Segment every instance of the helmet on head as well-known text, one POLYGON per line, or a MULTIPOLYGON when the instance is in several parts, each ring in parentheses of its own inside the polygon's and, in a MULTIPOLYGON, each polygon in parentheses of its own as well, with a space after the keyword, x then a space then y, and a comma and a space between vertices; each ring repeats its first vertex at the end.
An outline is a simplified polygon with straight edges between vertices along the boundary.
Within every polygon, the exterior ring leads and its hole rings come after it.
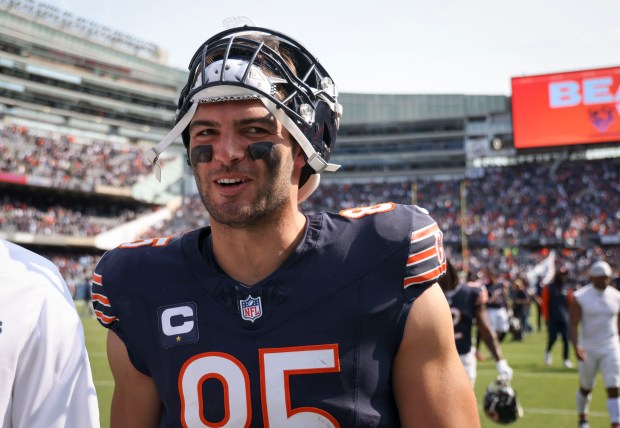
POLYGON ((181 134, 187 149, 189 145, 188 126, 200 103, 254 99, 260 100, 269 111, 288 131, 303 150, 307 162, 302 171, 300 182, 299 203, 307 198, 318 186, 320 173, 324 171, 336 171, 340 166, 328 162, 335 144, 342 108, 337 99, 337 90, 330 76, 313 55, 293 39, 276 31, 254 26, 245 26, 225 30, 208 39, 196 52, 189 65, 189 78, 180 95, 174 128, 158 145, 150 150, 148 157, 151 163, 157 164, 160 153, 181 134))
POLYGON ((518 401, 516 393, 506 378, 500 375, 487 388, 485 393, 483 405, 485 413, 489 418, 495 422, 502 424, 508 424, 513 422, 523 415, 523 410, 518 401))

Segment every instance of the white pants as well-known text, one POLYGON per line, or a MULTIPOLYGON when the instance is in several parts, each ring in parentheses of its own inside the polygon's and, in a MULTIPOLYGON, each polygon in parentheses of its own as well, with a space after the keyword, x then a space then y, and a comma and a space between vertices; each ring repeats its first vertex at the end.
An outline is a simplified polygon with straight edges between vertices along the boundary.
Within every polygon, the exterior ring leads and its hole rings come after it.
POLYGON ((487 311, 491 329, 497 332, 505 333, 509 331, 509 318, 508 314, 507 309, 502 307, 503 308, 488 308, 487 311))
POLYGON ((472 385, 475 385, 477 374, 477 361, 475 355, 475 349, 472 347, 471 351, 466 354, 459 354, 460 359, 465 369, 470 380, 472 385))
POLYGON ((620 344, 614 343, 606 346, 590 349, 585 349, 586 353, 586 361, 579 361, 578 366, 580 386, 585 389, 592 390, 595 383, 597 371, 600 369, 604 383, 606 388, 615 388, 620 387, 620 344))

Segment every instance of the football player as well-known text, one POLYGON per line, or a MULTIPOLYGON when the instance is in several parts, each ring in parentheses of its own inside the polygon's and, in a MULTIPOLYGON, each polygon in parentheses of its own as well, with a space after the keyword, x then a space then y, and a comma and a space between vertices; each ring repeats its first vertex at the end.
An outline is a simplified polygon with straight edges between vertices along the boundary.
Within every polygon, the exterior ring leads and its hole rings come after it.
POLYGON ((225 30, 206 41, 191 60, 188 83, 180 95, 176 126, 152 151, 149 159, 157 165, 159 155, 177 136, 182 136, 201 197, 210 217, 210 225, 173 239, 165 238, 128 243, 104 255, 94 272, 93 300, 99 321, 108 329, 108 355, 115 382, 111 416, 112 426, 157 427, 160 423, 172 427, 309 427, 480 426, 474 393, 454 351, 449 308, 436 281, 444 274, 445 262, 441 230, 424 209, 391 203, 306 216, 298 206, 318 185, 320 172, 337 170, 338 166, 329 162, 342 112, 334 83, 322 65, 300 43, 274 30, 248 26, 225 30))
POLYGON ((99 427, 99 410, 85 343, 82 326, 67 285, 54 265, 42 257, 10 242, 0 239, 0 426, 4 428, 33 427, 66 428, 84 428, 99 427))
POLYGON ((472 326, 476 322, 481 339, 485 342, 496 362, 496 367, 500 375, 508 381, 512 380, 513 371, 503 357, 500 345, 494 331, 490 326, 487 314, 486 305, 488 298, 487 291, 484 285, 474 282, 460 283, 457 272, 451 262, 447 260, 446 275, 438 281, 444 292, 450 306, 453 320, 455 340, 458 353, 473 386, 477 376, 477 360, 475 356, 475 350, 472 346, 472 326))
POLYGON ((612 428, 620 428, 620 400, 619 396, 620 382, 620 339, 619 335, 620 291, 610 286, 612 271, 610 265, 604 261, 597 261, 589 268, 590 283, 576 291, 570 301, 569 335, 578 361, 579 380, 580 386, 577 392, 576 397, 580 428, 590 427, 587 419, 591 394, 598 370, 600 369, 607 393, 607 409, 610 416, 612 428), (578 335, 579 324, 581 324, 581 330, 578 335))
POLYGON ((502 342, 508 331, 510 326, 509 322, 510 318, 508 311, 509 297, 509 289, 508 285, 503 279, 493 272, 489 270, 488 275, 488 283, 487 288, 488 298, 487 309, 489 322, 499 341, 502 342))

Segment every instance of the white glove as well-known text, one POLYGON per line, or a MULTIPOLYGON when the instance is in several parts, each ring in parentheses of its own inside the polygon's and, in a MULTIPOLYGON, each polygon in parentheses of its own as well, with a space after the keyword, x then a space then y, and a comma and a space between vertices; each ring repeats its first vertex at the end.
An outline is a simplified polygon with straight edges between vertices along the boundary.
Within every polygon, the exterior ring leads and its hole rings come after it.
POLYGON ((499 374, 503 377, 509 381, 511 381, 513 377, 513 369, 510 367, 505 359, 500 359, 502 360, 497 361, 496 366, 497 369, 499 374))

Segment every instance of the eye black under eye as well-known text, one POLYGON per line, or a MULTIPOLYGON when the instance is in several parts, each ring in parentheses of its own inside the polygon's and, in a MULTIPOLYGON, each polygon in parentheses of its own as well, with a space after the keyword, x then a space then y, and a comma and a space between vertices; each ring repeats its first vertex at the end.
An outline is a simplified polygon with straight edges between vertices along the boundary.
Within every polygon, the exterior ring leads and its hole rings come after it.
POLYGON ((200 146, 193 147, 190 152, 190 160, 192 165, 196 165, 199 163, 207 163, 212 161, 213 157, 213 149, 212 145, 198 145, 200 146))
POLYGON ((261 159, 268 155, 272 152, 274 144, 271 142, 258 142, 249 145, 248 150, 250 157, 254 160, 261 159))

